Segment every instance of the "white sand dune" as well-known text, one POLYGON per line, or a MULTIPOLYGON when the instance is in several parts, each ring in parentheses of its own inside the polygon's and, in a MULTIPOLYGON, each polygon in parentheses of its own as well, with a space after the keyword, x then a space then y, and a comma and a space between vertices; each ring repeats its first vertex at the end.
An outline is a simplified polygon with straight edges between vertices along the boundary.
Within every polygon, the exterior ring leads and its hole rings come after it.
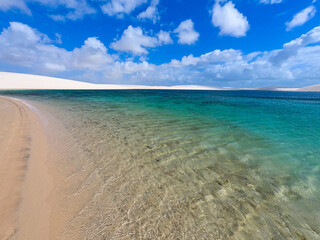
POLYGON ((166 86, 155 86, 133 85, 126 85, 104 84, 96 84, 84 82, 79 81, 69 80, 58 78, 48 77, 36 75, 15 73, 4 72, 0 72, 0 89, 4 90, 9 89, 11 90, 16 89, 86 89, 90 90, 97 89, 144 89, 157 89, 190 90, 222 90, 221 88, 217 88, 204 86, 192 85, 184 85, 168 87, 166 86))
POLYGON ((156 86, 134 85, 101 84, 97 84, 78 81, 64 79, 37 75, 16 73, 6 72, 0 72, 0 89, 3 90, 26 89, 64 89, 93 90, 98 89, 102 90, 121 89, 150 89, 173 90, 258 90, 281 91, 303 91, 320 92, 320 85, 317 85, 300 88, 276 87, 248 88, 236 89, 238 88, 221 88, 205 86, 195 85, 187 85, 165 86, 156 86))
POLYGON ((300 88, 286 87, 280 87, 268 86, 270 87, 266 87, 252 88, 243 88, 240 90, 253 90, 268 91, 299 91, 300 88))
POLYGON ((300 91, 313 92, 320 92, 320 84, 318 85, 316 85, 304 87, 299 89, 300 91))

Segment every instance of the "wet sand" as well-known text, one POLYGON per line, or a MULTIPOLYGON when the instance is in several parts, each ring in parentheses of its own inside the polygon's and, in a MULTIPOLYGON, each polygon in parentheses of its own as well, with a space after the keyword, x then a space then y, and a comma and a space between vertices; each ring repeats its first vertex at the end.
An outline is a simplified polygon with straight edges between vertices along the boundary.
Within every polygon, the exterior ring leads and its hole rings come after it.
POLYGON ((0 239, 49 239, 49 223, 51 207, 48 201, 48 197, 53 187, 52 177, 48 174, 48 167, 46 162, 48 158, 48 148, 47 139, 41 122, 38 115, 21 102, 17 100, 0 97, 0 197, 0 239))

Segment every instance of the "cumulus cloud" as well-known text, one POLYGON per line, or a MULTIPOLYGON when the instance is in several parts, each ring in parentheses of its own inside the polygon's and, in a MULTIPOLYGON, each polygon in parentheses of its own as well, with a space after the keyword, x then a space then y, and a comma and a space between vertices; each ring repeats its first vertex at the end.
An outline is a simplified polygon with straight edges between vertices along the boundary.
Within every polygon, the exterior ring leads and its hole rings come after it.
POLYGON ((39 70, 59 70, 64 71, 66 68, 64 64, 67 60, 68 56, 68 52, 64 49, 58 48, 50 43, 49 39, 46 35, 42 34, 31 28, 27 25, 21 23, 15 22, 11 22, 9 27, 6 29, 4 29, 0 36, 0 60, 9 63, 22 66, 29 67, 35 67, 39 70))
POLYGON ((110 16, 113 16, 118 15, 116 16, 121 16, 124 14, 128 14, 135 10, 138 7, 148 2, 146 1, 148 0, 109 0, 108 3, 104 4, 101 8, 103 12, 104 13, 110 16))
POLYGON ((29 15, 31 15, 31 11, 30 10, 27 6, 24 0, 1 0, 0 3, 0 10, 5 11, 11 10, 14 9, 18 9, 25 13, 29 15))
POLYGON ((212 23, 215 27, 219 27, 220 29, 220 35, 225 35, 237 37, 241 37, 246 36, 246 34, 249 29, 249 24, 247 18, 235 8, 235 5, 230 1, 224 4, 220 2, 222 1, 217 0, 213 7, 212 12, 212 23))
POLYGON ((316 10, 317 9, 313 6, 310 6, 295 14, 292 20, 286 23, 286 30, 288 31, 294 28, 295 27, 303 25, 305 23, 315 16, 316 10))
POLYGON ((112 43, 110 46, 112 48, 119 51, 128 52, 134 55, 139 55, 146 54, 149 52, 145 49, 148 48, 156 47, 158 44, 158 40, 156 37, 152 37, 144 34, 141 28, 139 27, 133 27, 130 25, 123 33, 122 37, 117 41, 112 43))
POLYGON ((138 19, 149 19, 153 21, 153 23, 155 23, 160 19, 157 7, 158 3, 159 5, 159 0, 152 0, 150 6, 143 12, 142 12, 138 15, 138 19))
POLYGON ((241 51, 232 49, 224 50, 218 50, 196 57, 192 55, 186 56, 179 60, 172 60, 169 64, 165 64, 158 66, 153 70, 145 73, 144 77, 133 74, 129 77, 135 81, 140 80, 141 84, 146 81, 159 84, 171 85, 182 84, 192 84, 218 86, 241 87, 255 87, 269 85, 274 85, 274 82, 288 86, 296 86, 297 80, 300 79, 314 84, 319 77, 319 64, 315 61, 320 53, 319 45, 317 50, 313 49, 303 48, 295 58, 290 59, 285 66, 275 66, 269 60, 268 55, 259 54, 254 61, 250 60, 250 56, 245 55, 241 51), (302 71, 308 66, 308 79, 302 71), (304 57, 309 54, 309 61, 304 57))
POLYGON ((123 33, 120 39, 115 42, 111 43, 110 47, 116 50, 133 54, 134 55, 143 55, 148 54, 147 48, 153 48, 158 46, 173 43, 169 33, 161 30, 156 36, 150 36, 143 32, 143 30, 139 27, 134 27, 130 25, 123 33))
MULTIPOLYGON (((245 54, 240 50, 234 49, 216 50, 197 56, 192 55, 185 56, 180 59, 174 59, 168 63, 157 65, 151 64, 144 60, 135 61, 131 58, 122 61, 116 56, 110 55, 105 45, 96 37, 88 38, 81 47, 71 51, 55 46, 49 37, 22 23, 12 22, 9 27, 3 30, 0 35, 0 63, 5 65, 22 66, 35 73, 52 73, 56 76, 66 73, 76 79, 80 70, 80 75, 92 78, 99 82, 108 82, 128 84, 166 85, 191 84, 220 86, 251 87, 279 84, 287 86, 308 85, 317 84, 320 78, 320 26, 316 27, 298 38, 284 44, 282 48, 270 51, 245 54)), ((151 46, 160 45, 160 35, 167 35, 160 32, 154 37, 146 35, 140 28, 140 37, 152 37, 152 44, 142 43, 151 46)), ((144 52, 149 47, 141 45, 132 47, 142 47, 144 52)), ((139 28, 131 27, 131 31, 139 31, 139 28)), ((86 78, 81 80, 90 80, 86 78)))
POLYGON ((68 12, 64 15, 58 14, 51 14, 50 17, 51 17, 55 20, 59 21, 72 20, 76 20, 81 19, 86 15, 88 15, 96 13, 96 10, 89 5, 86 0, 71 0, 73 1, 67 0, 26 0, 32 3, 39 3, 39 4, 53 8, 64 7, 67 11, 68 12))
POLYGON ((174 84, 197 84, 210 85, 215 84, 223 79, 226 80, 225 85, 234 77, 237 76, 239 81, 243 81, 242 73, 244 68, 249 65, 241 51, 232 49, 228 50, 215 50, 197 57, 191 55, 182 57, 182 60, 173 60, 169 63, 158 66, 155 73, 151 72, 145 77, 148 79, 154 80, 155 76, 159 77, 161 81, 170 81, 174 84))
POLYGON ((0 0, 0 10, 6 11, 17 8, 30 15, 31 15, 31 12, 27 5, 35 4, 39 4, 48 7, 53 8, 49 10, 51 10, 60 7, 66 8, 67 12, 65 15, 61 15, 51 14, 50 16, 55 20, 64 21, 68 19, 71 20, 77 20, 83 18, 83 16, 96 13, 96 10, 89 5, 86 0, 30 0, 0 0))
POLYGON ((277 4, 282 2, 284 0, 260 0, 260 3, 269 4, 277 4))
POLYGON ((68 19, 69 20, 76 20, 81 19, 86 15, 95 14, 96 10, 88 4, 86 0, 71 0, 73 1, 67 0, 32 0, 30 1, 38 2, 46 6, 50 6, 56 8, 61 7, 61 6, 67 9, 68 10, 67 14, 63 15, 59 15, 54 14, 50 16, 55 20, 64 21, 68 19))
MULTIPOLYGON (((98 11, 90 5, 89 2, 95 2, 92 0, 0 0, 0 10, 5 11, 17 9, 31 16, 31 12, 28 5, 33 5, 38 4, 47 7, 49 7, 48 11, 48 15, 53 19, 57 21, 75 20, 82 19, 86 15, 94 14, 98 11), (66 14, 56 14, 54 10, 62 7, 65 10, 66 14)), ((102 12, 110 16, 122 17, 126 14, 129 14, 141 6, 148 3, 150 1, 150 5, 142 12, 136 17, 139 19, 150 19, 155 23, 160 19, 157 7, 159 0, 103 0, 99 1, 100 2, 107 2, 101 6, 102 12)))
POLYGON ((109 63, 113 62, 113 57, 107 53, 107 48, 96 38, 88 38, 81 48, 70 51, 55 46, 49 38, 45 35, 40 33, 36 30, 24 24, 16 22, 11 22, 9 27, 3 30, 0 36, 0 61, 29 68, 36 68, 36 70, 43 72, 51 72, 68 71, 78 69, 82 70, 87 69, 99 69, 109 63))
POLYGON ((160 30, 160 31, 157 35, 158 39, 161 45, 162 44, 169 44, 173 43, 173 41, 170 35, 170 33, 162 30, 160 30))
POLYGON ((305 81, 305 85, 317 83, 320 77, 320 65, 319 61, 320 55, 320 25, 296 39, 284 44, 282 49, 263 52, 255 52, 245 55, 242 51, 233 49, 221 50, 216 50, 196 57, 192 55, 186 56, 179 60, 173 60, 168 64, 164 64, 159 66, 156 73, 152 72, 145 78, 151 80, 156 78, 152 76, 162 77, 162 81, 170 81, 174 84, 195 84, 231 86, 251 86, 253 87, 265 85, 274 85, 273 81, 289 86, 296 86, 298 80, 305 81))
POLYGON ((102 42, 95 37, 91 37, 86 40, 85 40, 84 44, 81 48, 72 50, 72 57, 74 60, 73 64, 76 68, 81 69, 100 69, 105 66, 105 65, 113 62, 114 60, 112 56, 108 54, 107 53, 107 49, 102 42))
MULTIPOLYGON (((109 80, 114 80, 118 83, 122 81, 123 81, 124 77, 127 81, 127 79, 131 79, 130 84, 134 84, 139 82, 137 81, 132 81, 131 76, 135 74, 135 78, 139 78, 144 79, 148 74, 156 69, 156 66, 147 62, 148 61, 144 61, 137 63, 130 60, 126 60, 128 61, 121 61, 123 62, 118 61, 113 64, 112 67, 108 68, 108 71, 106 71, 104 77, 109 80)), ((128 81, 124 82, 128 84, 128 81)))
POLYGON ((190 19, 189 19, 180 23, 180 25, 173 31, 178 34, 178 38, 179 38, 178 42, 181 44, 185 44, 189 45, 193 44, 198 40, 199 36, 200 36, 198 32, 196 32, 194 28, 194 24, 192 20, 190 19))
POLYGON ((273 53, 270 59, 272 63, 277 64, 277 65, 282 64, 288 59, 292 57, 297 55, 299 50, 311 44, 315 44, 320 42, 320 27, 315 27, 315 28, 305 34, 302 35, 298 38, 287 43, 283 45, 283 49, 275 51, 273 53))
POLYGON ((182 57, 180 61, 175 59, 169 63, 155 66, 150 71, 145 71, 143 75, 137 73, 133 73, 126 77, 130 81, 141 84, 146 82, 160 85, 193 84, 218 86, 243 87, 254 87, 280 84, 287 86, 308 85, 317 84, 320 77, 320 65, 319 61, 320 55, 320 27, 317 27, 300 37, 285 44, 282 49, 263 52, 254 52, 247 54, 235 49, 217 50, 198 56, 190 55, 182 57))

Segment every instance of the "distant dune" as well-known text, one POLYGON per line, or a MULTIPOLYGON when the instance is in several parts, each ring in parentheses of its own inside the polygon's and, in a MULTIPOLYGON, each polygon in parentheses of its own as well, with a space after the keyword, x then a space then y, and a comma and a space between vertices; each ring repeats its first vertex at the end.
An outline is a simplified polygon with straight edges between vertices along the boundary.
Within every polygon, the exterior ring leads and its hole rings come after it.
POLYGON ((318 85, 316 85, 304 87, 299 89, 300 91, 313 92, 320 92, 320 84, 318 85))
POLYGON ((166 86, 155 86, 133 85, 126 85, 104 84, 96 84, 64 79, 35 75, 15 73, 4 72, 0 72, 0 89, 4 90, 23 89, 86 89, 90 90, 99 89, 104 90, 113 89, 160 89, 193 90, 222 90, 222 88, 217 88, 204 86, 192 85, 184 85, 168 87, 166 86))
POLYGON ((268 87, 263 87, 252 89, 253 90, 269 91, 299 91, 299 88, 293 88, 285 87, 275 86, 272 86, 268 87))
POLYGON ((26 89, 64 89, 93 90, 98 89, 102 90, 121 89, 151 89, 174 90, 256 90, 279 91, 311 91, 320 92, 320 85, 317 85, 300 88, 274 87, 248 88, 243 89, 231 88, 222 88, 205 86, 195 85, 189 85, 163 86, 128 85, 104 84, 96 84, 78 81, 36 75, 16 73, 4 72, 0 72, 0 89, 3 90, 26 89))

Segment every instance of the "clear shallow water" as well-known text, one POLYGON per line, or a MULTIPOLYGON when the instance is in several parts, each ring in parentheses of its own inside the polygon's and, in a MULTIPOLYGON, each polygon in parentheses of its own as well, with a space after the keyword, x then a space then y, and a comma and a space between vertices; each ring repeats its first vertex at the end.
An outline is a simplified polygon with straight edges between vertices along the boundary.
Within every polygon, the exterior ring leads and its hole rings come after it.
POLYGON ((59 236, 66 239, 74 236, 90 239, 245 239, 320 239, 320 93, 301 93, 246 91, 132 91, 19 91, 2 93, 52 106, 57 118, 61 120, 77 146, 85 152, 85 157, 72 160, 87 174, 82 174, 81 186, 75 192, 83 191, 90 192, 79 213, 59 236))

